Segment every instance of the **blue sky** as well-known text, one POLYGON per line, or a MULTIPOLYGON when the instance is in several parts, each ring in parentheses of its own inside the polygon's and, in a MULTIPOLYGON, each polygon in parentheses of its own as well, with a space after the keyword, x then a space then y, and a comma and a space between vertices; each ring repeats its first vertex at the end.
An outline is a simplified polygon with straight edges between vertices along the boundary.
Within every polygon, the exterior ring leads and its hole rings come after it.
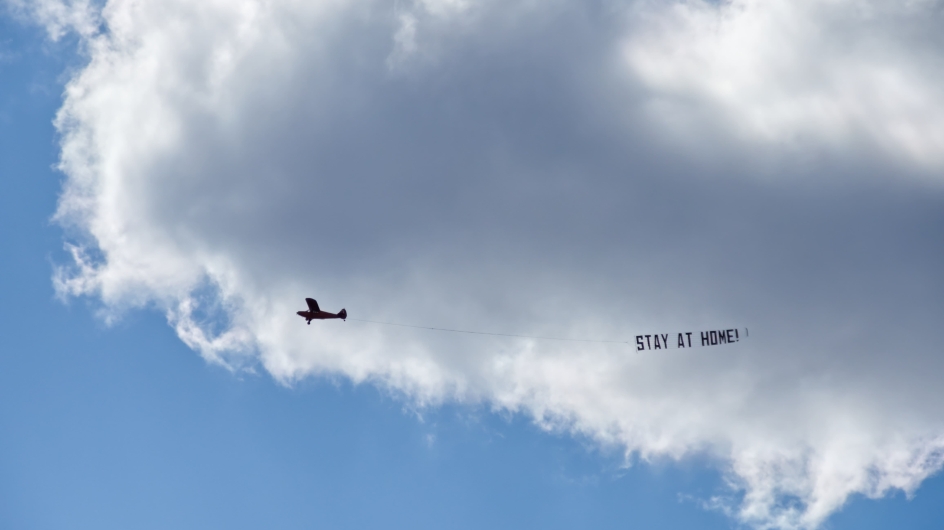
MULTIPOLYGON (((510 400, 502 388, 474 382, 484 373, 464 360, 482 350, 527 360, 505 343, 479 343, 441 336, 387 334, 363 344, 335 335, 317 337, 343 341, 342 351, 387 351, 397 360, 437 357, 446 381, 465 381, 469 390, 444 390, 422 372, 399 372, 370 355, 351 365, 335 361, 331 349, 280 357, 271 351, 295 352, 292 342, 264 343, 267 329, 244 323, 251 310, 238 309, 205 326, 206 337, 189 335, 173 299, 176 287, 142 285, 150 298, 130 301, 90 291, 57 299, 52 275, 71 260, 62 244, 88 238, 81 227, 52 223, 66 175, 56 169, 62 137, 51 123, 63 102, 63 83, 86 66, 73 35, 52 43, 39 27, 5 17, 0 20, 0 230, 2 267, 0 317, 0 526, 12 528, 254 528, 363 527, 733 528, 739 519, 700 506, 714 495, 730 494, 722 475, 730 469, 725 453, 684 449, 679 460, 629 436, 608 441, 585 404, 561 404, 554 392, 587 393, 579 387, 553 386, 544 401, 510 400), (229 321, 257 332, 260 351, 249 356, 213 344, 212 332, 229 321), (623 447, 651 454, 652 461, 624 467, 623 447), (579 418, 571 424, 536 411, 554 407, 579 418)), ((821 261, 848 274, 806 273, 762 293, 774 299, 768 316, 751 315, 769 329, 758 350, 789 351, 798 345, 771 321, 802 308, 811 314, 788 322, 801 325, 819 318, 849 326, 839 337, 856 342, 855 330, 885 316, 880 301, 898 309, 908 303, 921 309, 890 325, 911 334, 905 343, 939 355, 922 317, 933 323, 941 316, 933 270, 941 263, 939 189, 918 184, 889 185, 881 173, 861 186, 839 180, 831 191, 775 184, 776 194, 752 183, 718 181, 704 187, 751 188, 750 198, 768 200, 757 212, 717 195, 719 206, 690 215, 733 230, 752 217, 793 256, 812 251, 820 258, 785 257, 766 247, 745 245, 742 266, 701 248, 699 258, 718 267, 657 273, 690 288, 714 270, 730 270, 750 287, 769 283, 770 276, 750 271, 784 259, 799 272, 821 261), (863 282, 900 278, 871 297, 858 294, 863 282), (872 237, 901 257, 883 261, 866 249, 872 237), (805 284, 821 285, 825 296, 810 292, 780 293, 805 284), (859 302, 866 308, 838 320, 831 315, 859 302), (870 200, 873 188, 886 198, 883 206, 870 200), (855 257, 869 264, 849 268, 855 257)), ((625 262, 588 238, 598 219, 578 216, 569 227, 552 225, 563 213, 583 206, 564 173, 547 192, 507 214, 499 201, 484 203, 495 216, 516 222, 522 234, 495 240, 496 228, 464 214, 464 202, 452 203, 453 212, 436 210, 436 202, 452 196, 448 181, 433 199, 410 193, 384 213, 393 226, 410 234, 393 242, 420 255, 414 270, 429 273, 429 285, 410 280, 395 252, 370 240, 376 226, 349 222, 351 244, 325 236, 315 242, 331 252, 382 258, 375 268, 362 259, 314 256, 320 267, 343 266, 361 275, 353 279, 325 271, 316 283, 339 299, 347 287, 365 309, 365 293, 351 286, 387 280, 397 284, 380 291, 413 308, 430 302, 426 320, 438 311, 454 319, 410 322, 448 325, 460 320, 491 330, 543 332, 540 311, 530 304, 519 318, 505 297, 486 295, 455 310, 440 302, 445 295, 462 297, 493 281, 539 306, 548 300, 517 269, 528 260, 555 255, 563 266, 538 272, 558 280, 564 293, 585 292, 578 302, 622 310, 604 287, 576 274, 552 247, 594 253, 602 259, 595 277, 633 282, 613 271, 625 262), (449 248, 427 222, 437 215, 475 251, 495 254, 466 270, 454 262, 468 259, 462 248, 449 248), (476 304, 494 308, 519 328, 499 329, 476 304), (442 290, 458 277, 469 289, 442 290), (556 232, 542 241, 548 222, 556 232)), ((411 108, 414 85, 388 87, 393 102, 367 103, 367 107, 389 113, 381 122, 333 129, 334 138, 301 126, 309 141, 343 153, 349 138, 372 138, 394 146, 375 155, 399 168, 399 185, 427 187, 430 181, 410 178, 410 170, 472 163, 473 154, 449 143, 494 135, 492 114, 516 113, 528 140, 511 136, 493 172, 572 164, 588 149, 576 135, 543 133, 547 127, 585 123, 586 115, 547 115, 545 104, 569 103, 570 85, 529 107, 513 94, 499 93, 493 102, 479 76, 507 68, 486 63, 440 77, 443 111, 471 117, 479 104, 488 117, 461 130, 434 124, 414 133, 428 143, 431 130, 443 136, 438 156, 427 160, 383 132, 364 132, 406 124, 399 113, 411 108), (482 90, 465 100, 453 91, 465 83, 482 90)), ((939 528, 944 515, 944 478, 937 474, 922 481, 911 501, 894 489, 882 500, 867 500, 853 490, 848 505, 825 520, 826 528, 939 528)), ((234 234, 209 223, 202 234, 214 241, 234 241, 230 256, 265 250, 275 259, 290 259, 293 253, 252 234, 248 224, 234 234)), ((830 372, 838 385, 868 382, 885 358, 881 339, 875 350, 856 350, 874 370, 830 372)), ((646 211, 657 234, 647 241, 645 229, 628 232, 654 245, 695 229, 646 211)), ((820 395, 810 376, 830 367, 816 364, 816 372, 788 366, 773 375, 801 381, 784 394, 820 395)), ((720 307, 715 318, 747 318, 756 307, 735 297, 716 306, 695 298, 702 309, 720 307)), ((699 183, 673 174, 688 171, 656 156, 634 168, 652 167, 673 186, 699 183)), ((554 85, 558 71, 544 69, 541 54, 511 42, 542 83, 554 85)), ((631 192, 653 191, 658 206, 696 200, 685 193, 663 200, 656 180, 644 180, 631 192)), ((689 323, 672 308, 679 295, 647 304, 661 319, 689 323)), ((185 196, 169 194, 143 206, 155 227, 167 225, 159 208, 185 196)), ((895 358, 939 380, 938 366, 920 356, 895 358)), ((769 375, 736 362, 704 377, 711 379, 742 369, 769 385, 769 375)), ((317 185, 350 206, 351 189, 328 181, 317 185)), ((245 299, 278 303, 257 295, 255 279, 239 286, 245 299)), ((922 415, 906 401, 900 406, 935 431, 938 417, 922 415)), ((272 222, 251 218, 254 225, 278 226, 278 211, 255 205, 272 222)), ((894 374, 918 390, 925 388, 923 378, 907 371, 894 374)), ((590 123, 592 144, 608 135, 610 124, 590 123)), ((460 189, 465 198, 487 194, 496 184, 460 189)), ((189 167, 219 169, 183 149, 189 167)), ((387 63, 404 62, 406 31, 387 63)), ((612 190, 610 181, 586 178, 587 190, 612 190)), ((267 146, 249 161, 270 160, 281 146, 267 146)), ((692 155, 713 172, 722 174, 726 164, 692 155)), ((360 199, 381 209, 390 191, 360 199)), ((246 257, 237 273, 250 276, 259 265, 246 257)), ((837 337, 813 326, 811 334, 831 345, 837 337)), ((263 266, 290 280, 295 273, 268 262, 263 266)), ((737 285, 720 279, 704 298, 737 285)), ((508 191, 534 182, 508 180, 496 186, 508 191)), ((834 345, 823 350, 842 362, 848 355, 834 345)), ((577 327, 569 331, 613 332, 614 327, 577 327)), ((352 76, 369 87, 372 75, 357 71, 352 76)), ((620 157, 597 152, 619 171, 620 157)), ((292 173, 294 158, 271 171, 292 173)), ((253 189, 251 179, 234 183, 234 190, 253 189)), ((356 114, 360 102, 341 112, 341 120, 356 114)), ((936 409, 933 392, 916 396, 936 409)), ((578 34, 575 48, 596 49, 578 34)), ((856 417, 852 407, 831 420, 856 417)), ((322 152, 324 168, 339 163, 322 152)), ((290 313, 289 324, 311 332, 290 313)), ((550 351, 551 361, 563 354, 597 353, 550 351)), ((856 158, 838 148, 831 157, 856 158)), ((880 396, 899 387, 878 385, 880 396)), ((653 407, 665 406, 663 399, 647 398, 653 407)), ((208 222, 199 211, 191 225, 208 222)), ((118 274, 103 281, 129 282, 118 274)), ((649 301, 643 288, 631 292, 649 301)), ((684 371, 674 362, 663 369, 684 371)))

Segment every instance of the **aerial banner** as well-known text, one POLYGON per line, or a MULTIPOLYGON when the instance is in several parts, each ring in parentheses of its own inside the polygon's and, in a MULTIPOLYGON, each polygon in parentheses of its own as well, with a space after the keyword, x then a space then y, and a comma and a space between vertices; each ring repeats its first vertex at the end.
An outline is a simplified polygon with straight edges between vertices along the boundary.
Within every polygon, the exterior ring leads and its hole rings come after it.
POLYGON ((742 330, 738 328, 692 332, 684 332, 667 334, 635 335, 636 351, 668 349, 684 349, 696 347, 712 346, 735 343, 748 336, 747 327, 742 330))

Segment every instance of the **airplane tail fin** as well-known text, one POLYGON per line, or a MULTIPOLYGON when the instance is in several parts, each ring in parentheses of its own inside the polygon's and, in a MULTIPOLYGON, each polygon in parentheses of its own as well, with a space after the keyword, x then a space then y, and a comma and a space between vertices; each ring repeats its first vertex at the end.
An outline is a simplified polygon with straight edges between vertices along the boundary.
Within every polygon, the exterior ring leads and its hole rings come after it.
POLYGON ((342 309, 338 314, 339 317, 343 319, 341 320, 345 320, 347 316, 347 312, 346 309, 342 309))

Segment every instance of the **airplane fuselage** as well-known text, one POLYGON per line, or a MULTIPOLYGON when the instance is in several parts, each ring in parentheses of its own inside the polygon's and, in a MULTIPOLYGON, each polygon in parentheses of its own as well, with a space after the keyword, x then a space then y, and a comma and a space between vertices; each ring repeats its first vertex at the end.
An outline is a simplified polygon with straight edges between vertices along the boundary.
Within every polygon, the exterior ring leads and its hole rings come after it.
POLYGON ((327 319, 346 319, 346 312, 339 313, 337 314, 324 311, 298 311, 297 314, 305 319, 310 325, 310 321, 314 319, 322 320, 327 319))

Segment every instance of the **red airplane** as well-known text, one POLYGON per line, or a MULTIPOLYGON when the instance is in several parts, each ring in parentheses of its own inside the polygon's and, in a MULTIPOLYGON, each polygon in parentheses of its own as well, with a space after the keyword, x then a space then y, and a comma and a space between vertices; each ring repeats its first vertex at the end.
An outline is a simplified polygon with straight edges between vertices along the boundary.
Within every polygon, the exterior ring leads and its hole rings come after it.
POLYGON ((299 311, 296 313, 306 319, 308 325, 310 325, 311 320, 316 319, 322 320, 327 319, 340 319, 345 320, 347 316, 346 309, 343 309, 337 314, 320 310, 317 301, 311 298, 305 298, 309 309, 308 311, 299 311))

